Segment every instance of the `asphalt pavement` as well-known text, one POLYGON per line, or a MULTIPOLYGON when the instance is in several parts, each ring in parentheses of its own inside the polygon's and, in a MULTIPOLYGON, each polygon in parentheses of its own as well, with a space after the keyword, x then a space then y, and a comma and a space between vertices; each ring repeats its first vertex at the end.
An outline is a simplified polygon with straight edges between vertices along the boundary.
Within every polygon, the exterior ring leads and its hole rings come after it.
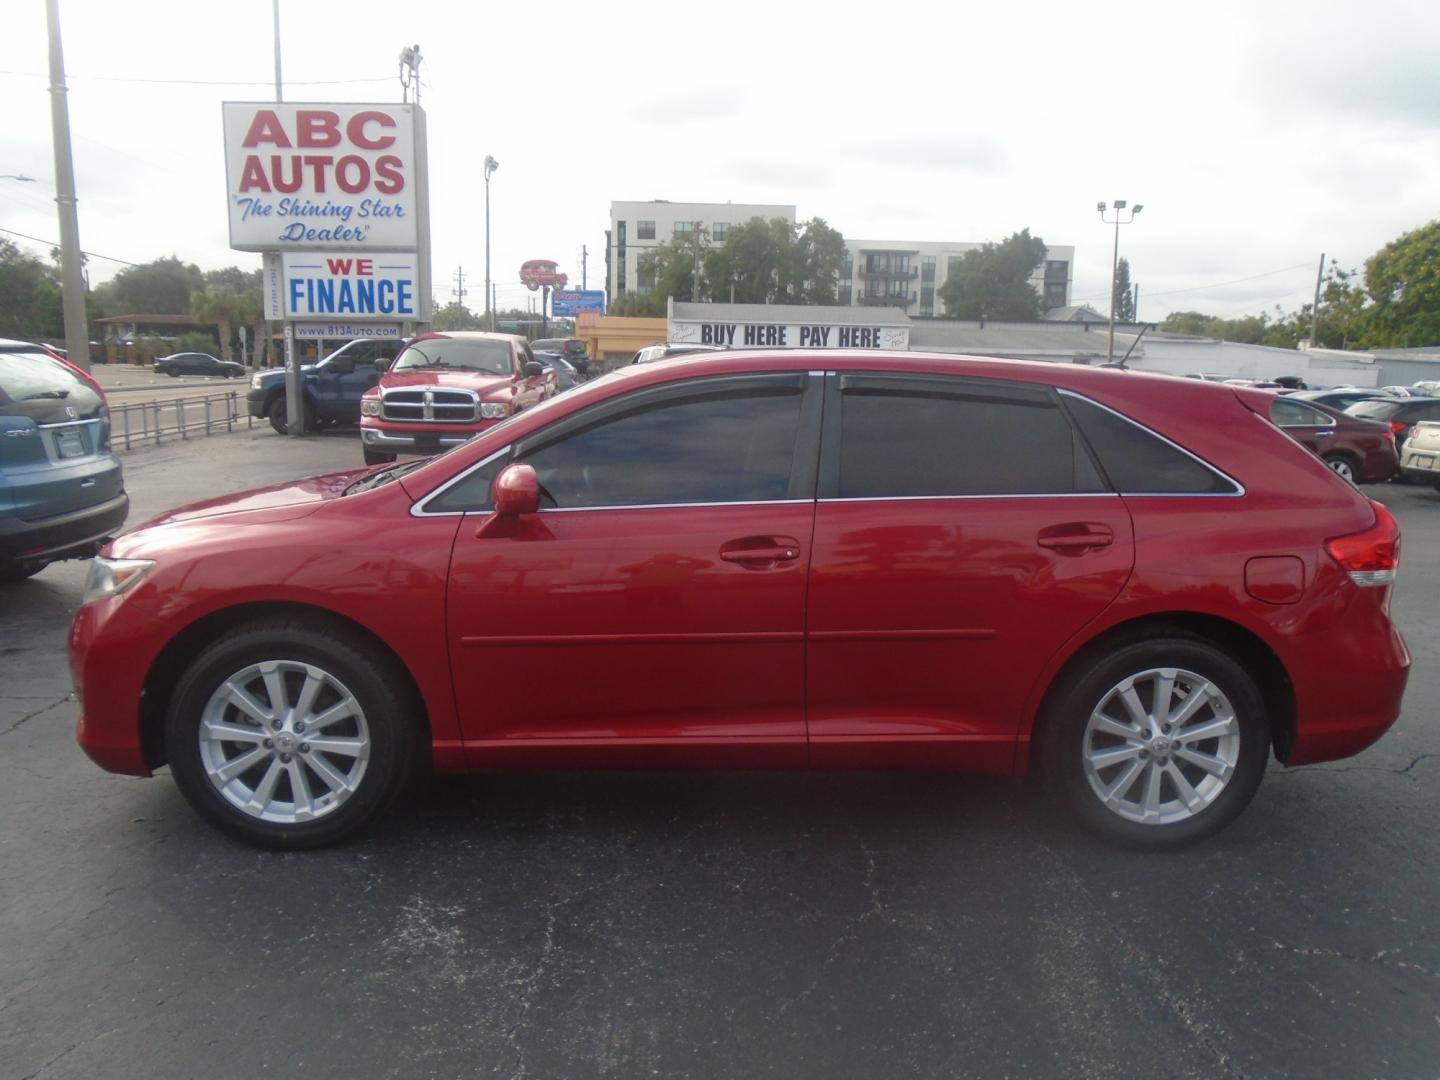
MULTIPOLYGON (((583 774, 432 780, 357 843, 312 854, 266 854, 236 844, 199 823, 164 773, 149 781, 105 775, 76 748, 64 636, 83 584, 84 564, 57 564, 0 599, 0 1077, 737 1077, 1433 1077, 1440 1073, 1440 845, 1435 784, 1440 766, 1440 494, 1387 484, 1366 489, 1391 507, 1406 531, 1395 612, 1416 657, 1403 718, 1378 745, 1353 760, 1291 770, 1273 766, 1251 808, 1220 837, 1176 856, 1114 852, 1079 832, 1019 784, 957 776, 876 774, 583 774)), ((260 429, 127 455, 134 524, 176 503, 359 463, 354 435, 289 440, 260 429)))

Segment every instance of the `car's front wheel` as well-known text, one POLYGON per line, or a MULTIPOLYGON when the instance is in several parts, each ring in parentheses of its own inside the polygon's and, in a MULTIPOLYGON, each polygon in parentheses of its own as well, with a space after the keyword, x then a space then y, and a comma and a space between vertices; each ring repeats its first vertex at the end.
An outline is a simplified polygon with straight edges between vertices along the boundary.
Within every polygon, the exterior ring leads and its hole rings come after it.
POLYGON ((1226 653, 1201 639, 1163 636, 1129 645, 1075 667, 1051 696, 1045 720, 1043 762, 1050 785, 1081 818, 1107 838, 1136 848, 1176 849, 1215 833, 1240 813, 1253 797, 1267 766, 1271 733, 1262 697, 1251 676, 1226 653))
POLYGON ((258 846, 279 849, 310 848, 332 843, 360 829, 389 803, 406 782, 417 756, 418 717, 405 677, 392 658, 361 637, 336 628, 292 620, 271 620, 250 624, 221 639, 200 654, 177 684, 166 719, 166 747, 173 774, 183 794, 201 815, 224 832, 258 846))

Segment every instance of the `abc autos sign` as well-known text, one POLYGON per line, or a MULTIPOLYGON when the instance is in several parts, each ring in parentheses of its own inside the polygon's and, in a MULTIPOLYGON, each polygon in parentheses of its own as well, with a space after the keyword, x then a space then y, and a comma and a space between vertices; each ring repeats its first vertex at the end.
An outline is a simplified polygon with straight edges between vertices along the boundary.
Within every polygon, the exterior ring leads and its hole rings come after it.
POLYGON ((415 251, 417 247, 418 191, 415 106, 390 104, 299 104, 226 102, 223 107, 231 248, 250 251, 311 250, 415 251))

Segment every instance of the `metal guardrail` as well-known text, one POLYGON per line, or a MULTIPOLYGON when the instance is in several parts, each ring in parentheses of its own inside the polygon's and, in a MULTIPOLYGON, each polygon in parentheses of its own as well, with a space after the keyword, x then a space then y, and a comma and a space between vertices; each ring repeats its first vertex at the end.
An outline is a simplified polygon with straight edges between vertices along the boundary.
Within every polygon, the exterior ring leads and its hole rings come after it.
POLYGON ((244 418, 246 429, 253 429, 256 420, 241 408, 241 395, 236 391, 210 395, 122 404, 110 406, 112 446, 119 444, 129 451, 136 444, 152 443, 160 446, 166 438, 188 440, 191 436, 208 435, 234 431, 244 418))

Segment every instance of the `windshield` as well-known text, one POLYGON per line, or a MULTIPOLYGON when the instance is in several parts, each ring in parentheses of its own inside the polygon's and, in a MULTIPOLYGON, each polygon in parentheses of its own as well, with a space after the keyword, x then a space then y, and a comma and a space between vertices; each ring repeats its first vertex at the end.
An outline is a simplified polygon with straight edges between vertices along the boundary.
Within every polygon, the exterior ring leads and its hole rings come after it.
POLYGON ((471 340, 447 338, 425 339, 410 345, 402 352, 392 370, 463 370, 508 376, 513 373, 510 343, 503 340, 471 340))

